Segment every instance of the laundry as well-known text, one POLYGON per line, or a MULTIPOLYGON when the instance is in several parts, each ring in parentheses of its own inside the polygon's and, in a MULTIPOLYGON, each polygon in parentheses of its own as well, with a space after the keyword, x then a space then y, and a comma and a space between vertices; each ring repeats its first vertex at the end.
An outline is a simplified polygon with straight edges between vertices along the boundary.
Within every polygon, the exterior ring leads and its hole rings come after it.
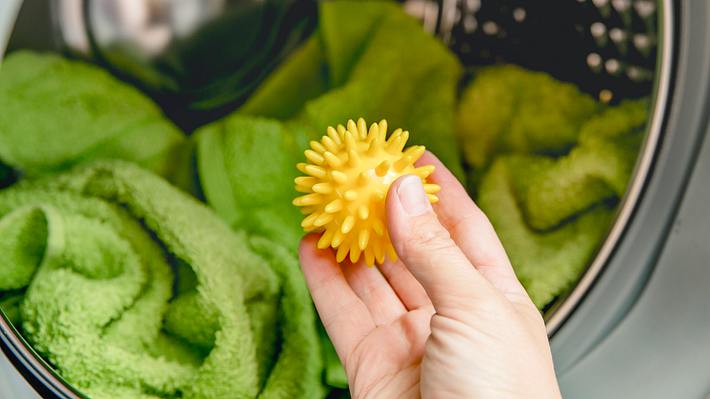
POLYGON ((157 176, 122 160, 82 166, 52 177, 24 181, 0 192, 0 279, 1 305, 30 343, 65 379, 91 398, 216 398, 239 397, 282 398, 322 396, 320 344, 313 309, 295 257, 289 251, 269 240, 230 229, 211 210, 157 176))
POLYGON ((570 85, 555 81, 549 76, 512 66, 498 66, 483 69, 464 93, 459 110, 459 130, 463 145, 467 147, 466 160, 472 168, 471 181, 477 202, 490 219, 503 243, 519 278, 537 306, 542 308, 573 286, 600 245, 613 220, 615 206, 624 194, 635 163, 647 117, 648 102, 644 100, 627 101, 615 106, 602 106, 570 85), (528 87, 528 92, 509 91, 515 88, 528 87))
POLYGON ((185 135, 170 122, 150 99, 131 86, 120 81, 101 68, 79 61, 72 61, 55 54, 20 51, 11 54, 2 62, 2 76, 0 86, 0 160, 28 176, 59 172, 76 164, 97 159, 122 159, 135 162, 173 180, 185 180, 176 165, 185 165, 184 160, 189 154, 185 135))

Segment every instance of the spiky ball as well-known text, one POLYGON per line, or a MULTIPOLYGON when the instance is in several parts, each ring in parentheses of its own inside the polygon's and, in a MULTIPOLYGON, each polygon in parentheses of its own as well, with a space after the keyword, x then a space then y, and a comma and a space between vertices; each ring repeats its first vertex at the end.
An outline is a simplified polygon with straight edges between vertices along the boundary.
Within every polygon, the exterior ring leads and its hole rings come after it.
POLYGON ((293 200, 293 204, 300 207, 306 216, 301 224, 306 232, 324 232, 317 244, 320 249, 331 247, 336 250, 336 260, 341 263, 348 255, 353 263, 364 257, 368 265, 382 264, 386 256, 395 261, 397 256, 390 240, 385 221, 385 199, 390 185, 399 177, 406 174, 416 174, 423 182, 425 191, 433 204, 439 200, 435 194, 440 190, 439 185, 427 183, 426 179, 435 170, 433 165, 415 167, 414 163, 425 151, 424 146, 414 146, 402 151, 409 137, 409 132, 396 129, 387 140, 387 122, 373 123, 368 130, 365 120, 360 118, 357 123, 350 119, 345 126, 329 127, 320 142, 311 140, 309 149, 304 152, 308 163, 298 163, 297 168, 306 175, 295 178, 296 190, 306 194, 293 200))

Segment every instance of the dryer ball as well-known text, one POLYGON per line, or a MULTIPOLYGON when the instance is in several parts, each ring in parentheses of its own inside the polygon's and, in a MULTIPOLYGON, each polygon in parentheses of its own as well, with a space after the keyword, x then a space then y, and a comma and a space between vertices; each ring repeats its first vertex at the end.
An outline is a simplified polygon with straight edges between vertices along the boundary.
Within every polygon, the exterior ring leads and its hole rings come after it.
POLYGON ((440 189, 439 185, 427 183, 427 177, 435 170, 433 165, 415 167, 414 163, 425 151, 425 146, 412 146, 403 151, 410 132, 397 129, 387 139, 387 121, 373 123, 368 129, 365 121, 361 118, 356 122, 349 120, 346 126, 329 127, 325 136, 319 141, 310 141, 310 149, 305 151, 306 163, 298 163, 297 168, 306 175, 295 178, 296 190, 305 194, 293 200, 293 204, 300 207, 306 216, 301 224, 306 232, 323 232, 317 245, 321 250, 330 247, 336 250, 336 258, 339 263, 348 257, 353 264, 363 257, 368 265, 382 264, 387 256, 392 260, 398 259, 386 228, 385 209, 385 199, 390 185, 400 176, 410 174, 418 176, 422 181, 424 189, 432 203, 439 201, 436 194, 440 189))

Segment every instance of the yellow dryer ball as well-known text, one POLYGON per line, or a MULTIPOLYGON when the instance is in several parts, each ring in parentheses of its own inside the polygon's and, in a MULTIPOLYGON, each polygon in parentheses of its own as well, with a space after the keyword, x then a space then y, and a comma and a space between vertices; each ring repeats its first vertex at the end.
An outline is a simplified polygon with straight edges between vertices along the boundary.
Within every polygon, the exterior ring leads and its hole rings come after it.
POLYGON ((396 260, 397 256, 390 239, 385 220, 385 199, 390 185, 399 177, 406 174, 413 174, 420 177, 430 201, 435 204, 438 200, 436 194, 440 189, 439 185, 426 183, 426 179, 434 170, 433 164, 416 168, 413 163, 425 152, 424 146, 412 146, 402 152, 410 133, 397 128, 387 140, 387 122, 373 123, 368 130, 365 120, 361 118, 356 122, 349 120, 346 126, 329 127, 325 136, 319 141, 310 141, 310 148, 304 152, 308 163, 298 163, 297 168, 306 175, 295 178, 296 190, 306 194, 293 200, 293 204, 300 207, 306 216, 301 224, 306 232, 323 232, 317 246, 322 249, 330 247, 337 250, 336 259, 341 263, 348 255, 351 262, 357 262, 363 255, 368 265, 383 264, 386 254, 392 260, 396 260))

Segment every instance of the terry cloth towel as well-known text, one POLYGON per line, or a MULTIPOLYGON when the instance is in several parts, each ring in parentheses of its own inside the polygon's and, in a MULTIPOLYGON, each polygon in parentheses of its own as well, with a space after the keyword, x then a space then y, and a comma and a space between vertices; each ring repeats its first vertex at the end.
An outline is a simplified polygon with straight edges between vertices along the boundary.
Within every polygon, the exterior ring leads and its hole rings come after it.
POLYGON ((83 166, 50 178, 25 181, 0 192, 0 288, 3 310, 21 330, 25 338, 65 379, 92 398, 307 398, 321 396, 321 356, 314 314, 296 259, 285 249, 271 241, 230 229, 209 209, 156 176, 131 164, 116 161, 83 166))
POLYGON ((483 68, 464 93, 459 111, 459 134, 466 152, 466 159, 473 168, 472 182, 479 206, 485 211, 501 238, 519 277, 537 306, 541 308, 573 286, 598 248, 613 220, 615 206, 624 193, 635 162, 647 116, 648 103, 644 100, 631 101, 612 107, 602 106, 570 85, 556 81, 546 75, 512 66, 483 68))
POLYGON ((134 162, 172 180, 184 179, 178 166, 186 164, 185 159, 188 155, 187 141, 182 132, 163 116, 157 106, 133 87, 121 82, 102 69, 83 62, 69 60, 57 55, 18 51, 8 56, 0 67, 0 160, 29 176, 64 170, 76 164, 97 159, 122 159, 134 162))

